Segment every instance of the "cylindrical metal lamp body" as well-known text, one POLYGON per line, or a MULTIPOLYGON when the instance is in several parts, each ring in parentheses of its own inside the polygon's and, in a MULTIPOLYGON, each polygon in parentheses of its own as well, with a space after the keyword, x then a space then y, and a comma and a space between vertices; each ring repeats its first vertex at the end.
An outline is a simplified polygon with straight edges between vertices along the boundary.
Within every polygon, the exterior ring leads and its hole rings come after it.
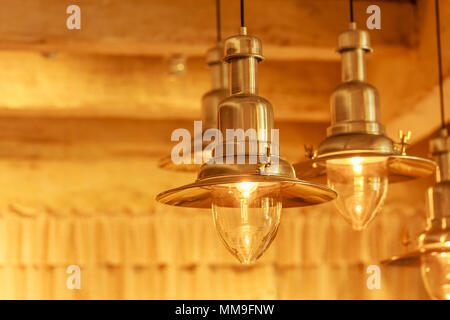
MULTIPOLYGON (((271 149, 272 135, 272 129, 274 129, 273 110, 272 106, 268 100, 258 96, 258 74, 257 69, 259 61, 263 59, 260 41, 258 38, 246 35, 245 31, 239 35, 228 39, 225 43, 225 59, 229 66, 230 96, 221 102, 218 109, 218 128, 221 132, 224 140, 224 145, 245 145, 245 154, 248 155, 256 151, 250 150, 252 145, 257 146, 257 154, 266 154, 267 148, 271 149), (246 135, 230 135, 230 131, 242 130, 246 135), (256 135, 251 135, 249 129, 256 135)), ((227 148, 224 147, 225 157, 227 148)))
POLYGON ((257 83, 258 71, 258 60, 254 57, 243 57, 241 58, 237 58, 230 60, 229 65, 229 80, 232 85, 230 87, 230 94, 238 94, 257 95, 258 93, 257 83))
POLYGON ((380 121, 379 94, 375 87, 366 82, 366 75, 365 54, 371 51, 369 36, 367 32, 356 29, 356 25, 352 23, 349 30, 341 34, 338 39, 338 51, 342 57, 342 82, 333 92, 330 99, 331 113, 331 124, 327 131, 327 138, 319 145, 318 152, 319 157, 359 152, 385 154, 393 154, 393 141, 384 135, 385 128, 380 121))
POLYGON ((222 61, 223 53, 223 46, 219 43, 218 45, 207 52, 207 62, 211 72, 211 77, 212 89, 202 96, 202 111, 203 131, 212 128, 217 128, 217 111, 219 103, 229 95, 228 82, 228 65, 222 61))

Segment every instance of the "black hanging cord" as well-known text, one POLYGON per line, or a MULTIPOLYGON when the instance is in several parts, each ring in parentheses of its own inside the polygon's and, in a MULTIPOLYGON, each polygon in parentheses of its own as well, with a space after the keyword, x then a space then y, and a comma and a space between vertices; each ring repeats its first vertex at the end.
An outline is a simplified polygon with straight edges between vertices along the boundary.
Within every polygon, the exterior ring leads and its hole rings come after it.
POLYGON ((221 23, 220 6, 220 0, 216 0, 216 12, 217 30, 217 41, 220 42, 221 40, 221 23))
POLYGON ((354 15, 353 4, 353 0, 349 0, 350 8, 350 22, 353 23, 354 21, 354 15))
POLYGON ((244 27, 244 0, 240 0, 240 15, 241 23, 241 27, 244 27))
POLYGON ((442 59, 441 46, 440 22, 439 5, 439 0, 435 0, 436 18, 436 29, 437 39, 438 57, 439 79, 440 100, 441 118, 441 127, 444 128, 446 127, 445 118, 444 100, 443 83, 442 59))

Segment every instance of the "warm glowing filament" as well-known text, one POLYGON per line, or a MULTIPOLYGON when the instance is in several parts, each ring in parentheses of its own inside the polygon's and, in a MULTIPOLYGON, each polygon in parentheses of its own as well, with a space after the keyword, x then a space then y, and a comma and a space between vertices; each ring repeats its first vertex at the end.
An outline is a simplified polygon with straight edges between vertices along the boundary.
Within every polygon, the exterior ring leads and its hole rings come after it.
MULTIPOLYGON (((242 183, 237 183, 236 186, 239 192, 241 197, 240 201, 241 209, 241 215, 242 223, 244 224, 248 224, 248 200, 250 197, 251 193, 255 191, 257 187, 257 183, 249 182, 240 182, 242 183)), ((247 241, 248 243, 248 238, 247 241)))
POLYGON ((364 158, 360 157, 352 157, 350 160, 350 161, 353 165, 353 170, 355 174, 360 174, 362 171, 362 164, 361 164, 364 160, 364 158))
POLYGON ((242 197, 248 199, 253 191, 255 191, 257 187, 257 183, 251 182, 240 182, 242 183, 237 183, 236 186, 242 197))

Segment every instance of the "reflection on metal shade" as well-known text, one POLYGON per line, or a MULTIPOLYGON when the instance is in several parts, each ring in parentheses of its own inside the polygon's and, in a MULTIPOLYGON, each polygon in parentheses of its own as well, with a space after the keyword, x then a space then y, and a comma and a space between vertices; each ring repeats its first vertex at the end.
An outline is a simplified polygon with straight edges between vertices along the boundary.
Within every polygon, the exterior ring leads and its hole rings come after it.
MULTIPOLYGON (((434 161, 427 159, 412 156, 394 155, 387 156, 383 154, 373 153, 356 152, 353 156, 356 157, 375 157, 386 156, 387 158, 388 173, 389 183, 403 182, 406 181, 419 178, 428 177, 436 172, 436 165, 434 161)), ((313 181, 319 183, 326 183, 326 162, 327 160, 352 157, 351 153, 340 156, 336 155, 319 157, 316 159, 298 163, 293 165, 298 178, 313 181)))
POLYGON ((436 252, 436 253, 447 252, 449 251, 449 248, 425 248, 423 249, 417 249, 413 251, 409 252, 403 254, 395 255, 385 260, 381 261, 382 264, 393 266, 405 266, 420 267, 420 259, 422 255, 424 255, 436 252))
POLYGON ((227 185, 242 182, 267 182, 280 184, 280 190, 283 204, 283 208, 301 207, 318 204, 333 200, 337 194, 330 188, 298 180, 299 179, 274 176, 248 175, 241 175, 237 176, 224 176, 196 181, 195 183, 166 191, 158 195, 156 199, 163 204, 185 207, 202 208, 210 208, 212 203, 211 192, 211 186, 227 185))
POLYGON ((413 251, 415 252, 405 253, 407 254, 393 256, 388 259, 381 261, 381 263, 386 265, 393 266, 407 266, 416 267, 420 266, 420 254, 422 254, 418 251, 413 251))

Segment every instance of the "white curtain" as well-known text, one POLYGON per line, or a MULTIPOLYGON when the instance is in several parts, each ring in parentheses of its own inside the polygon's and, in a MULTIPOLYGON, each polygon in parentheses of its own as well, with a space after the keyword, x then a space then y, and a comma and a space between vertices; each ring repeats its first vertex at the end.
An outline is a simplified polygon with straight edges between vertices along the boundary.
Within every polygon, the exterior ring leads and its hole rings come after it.
POLYGON ((365 233, 353 231, 329 203, 312 208, 284 210, 280 227, 276 240, 255 266, 240 266, 221 244, 215 232, 209 211, 173 208, 159 205, 143 213, 112 212, 108 214, 86 214, 78 211, 59 216, 47 211, 29 213, 17 208, 4 209, 0 223, 0 298, 5 299, 415 299, 426 298, 418 269, 381 266, 380 260, 403 250, 400 239, 406 230, 419 230, 423 225, 423 211, 414 207, 389 203, 365 233), (66 268, 70 265, 78 265, 81 269, 81 290, 69 290, 66 285, 67 277, 66 268), (380 290, 368 290, 366 283, 368 276, 366 269, 368 265, 379 265, 382 278, 380 290))

